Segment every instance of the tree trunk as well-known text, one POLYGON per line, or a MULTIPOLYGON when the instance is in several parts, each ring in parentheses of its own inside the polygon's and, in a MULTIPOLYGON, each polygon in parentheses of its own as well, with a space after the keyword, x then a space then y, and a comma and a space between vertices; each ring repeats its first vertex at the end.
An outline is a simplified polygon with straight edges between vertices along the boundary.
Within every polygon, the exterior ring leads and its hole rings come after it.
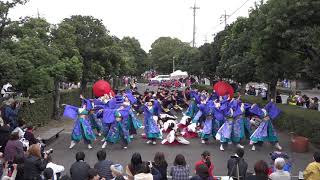
POLYGON ((245 89, 246 91, 245 87, 246 89, 246 83, 241 83, 240 91, 241 95, 244 95, 245 93, 245 89))
POLYGON ((55 120, 59 120, 60 118, 60 96, 59 81, 55 80, 54 83, 53 99, 53 111, 52 118, 55 120))
POLYGON ((275 101, 276 95, 276 89, 277 81, 270 81, 272 82, 268 84, 269 88, 269 92, 268 95, 269 93, 268 100, 274 99, 275 101))
POLYGON ((82 78, 80 86, 80 93, 83 94, 85 93, 87 85, 87 83, 86 79, 82 78))

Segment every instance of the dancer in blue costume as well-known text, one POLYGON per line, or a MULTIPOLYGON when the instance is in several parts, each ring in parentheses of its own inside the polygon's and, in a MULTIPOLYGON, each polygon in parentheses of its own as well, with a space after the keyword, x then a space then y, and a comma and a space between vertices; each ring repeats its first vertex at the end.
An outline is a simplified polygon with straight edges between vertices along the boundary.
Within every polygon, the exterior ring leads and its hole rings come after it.
POLYGON ((245 116, 246 110, 250 108, 250 105, 248 104, 240 103, 240 101, 238 101, 238 104, 232 108, 234 111, 234 119, 233 132, 232 136, 233 142, 238 142, 238 144, 241 140, 242 139, 246 137, 249 139, 251 135, 251 127, 249 119, 245 116))
POLYGON ((280 111, 272 101, 266 105, 264 109, 260 109, 256 104, 252 105, 250 112, 257 116, 251 121, 258 122, 258 125, 259 124, 257 128, 253 133, 250 138, 250 145, 251 143, 253 152, 256 148, 255 144, 262 142, 262 143, 266 141, 270 142, 273 145, 279 150, 283 150, 279 143, 277 135, 273 126, 272 121, 273 120, 280 114, 280 111))
POLYGON ((226 145, 228 143, 234 143, 239 148, 243 148, 242 144, 241 146, 238 140, 240 132, 240 128, 239 124, 235 124, 234 119, 234 112, 232 108, 229 108, 229 111, 225 114, 226 118, 226 119, 223 125, 221 126, 216 135, 216 139, 219 140, 220 140, 221 145, 220 146, 220 150, 223 151, 224 151, 224 145, 226 145), (234 132, 232 131, 237 130, 234 132))
POLYGON ((91 145, 95 139, 96 138, 94 133, 88 120, 88 109, 92 108, 91 107, 87 107, 91 105, 84 103, 81 109, 73 106, 67 105, 66 105, 64 113, 64 116, 75 120, 75 121, 71 137, 72 141, 71 142, 70 149, 74 147, 82 138, 86 144, 88 145, 88 149, 92 149, 91 145))
POLYGON ((124 95, 124 105, 129 107, 129 115, 128 119, 127 128, 129 131, 130 137, 132 140, 133 136, 133 135, 137 134, 137 129, 141 128, 142 126, 142 124, 140 120, 138 119, 137 118, 134 112, 134 107, 133 109, 132 104, 134 104, 138 101, 137 100, 132 94, 131 91, 127 91, 124 95))
MULTIPOLYGON (((129 108, 131 107, 127 107, 121 106, 120 108, 116 110, 112 110, 113 112, 112 116, 113 116, 114 120, 111 126, 106 139, 107 139, 107 141, 112 143, 114 144, 119 142, 120 141, 121 141, 124 149, 127 149, 128 144, 132 141, 131 140, 129 136, 129 132, 127 128, 127 126, 129 115, 129 108)), ((101 147, 104 148, 106 147, 101 147)))
POLYGON ((144 129, 147 139, 148 139, 147 144, 149 144, 151 143, 155 145, 156 143, 156 139, 161 139, 161 135, 160 130, 157 124, 160 108, 157 101, 152 99, 144 105, 144 129))
POLYGON ((89 105, 86 107, 91 107, 86 109, 89 111, 88 118, 89 121, 91 126, 92 130, 96 130, 99 136, 101 136, 101 124, 98 118, 97 117, 97 113, 95 109, 94 110, 95 105, 93 100, 89 99, 85 99, 81 94, 80 97, 81 101, 82 99, 82 104, 86 103, 87 104, 89 105))
POLYGON ((205 119, 202 124, 203 128, 201 132, 199 133, 201 140, 202 143, 204 144, 208 143, 209 138, 211 137, 215 138, 217 132, 219 128, 219 123, 214 117, 214 103, 211 101, 209 101, 205 104, 201 104, 199 107, 199 111, 201 111, 203 116, 205 117, 205 119))

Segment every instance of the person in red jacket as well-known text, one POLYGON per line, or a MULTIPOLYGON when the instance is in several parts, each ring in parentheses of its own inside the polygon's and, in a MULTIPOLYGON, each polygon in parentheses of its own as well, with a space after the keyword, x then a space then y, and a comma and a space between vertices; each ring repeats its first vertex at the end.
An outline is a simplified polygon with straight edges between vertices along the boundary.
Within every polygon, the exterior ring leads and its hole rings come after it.
POLYGON ((202 165, 206 165, 208 168, 209 173, 210 177, 214 177, 213 168, 214 170, 214 164, 211 162, 210 157, 210 152, 206 151, 205 151, 201 154, 201 158, 203 158, 195 164, 195 170, 200 169, 198 168, 202 165))

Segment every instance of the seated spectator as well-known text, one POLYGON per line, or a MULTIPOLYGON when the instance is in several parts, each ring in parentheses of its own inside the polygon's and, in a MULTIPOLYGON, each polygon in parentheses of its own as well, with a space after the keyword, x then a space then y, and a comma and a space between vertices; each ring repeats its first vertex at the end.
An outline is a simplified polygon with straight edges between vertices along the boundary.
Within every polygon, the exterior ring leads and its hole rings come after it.
POLYGON ((163 180, 167 180, 167 170, 168 164, 165 159, 164 153, 160 152, 157 152, 155 155, 153 165, 153 167, 157 169, 160 173, 162 178, 160 179, 163 180))
POLYGON ((76 162, 72 164, 71 168, 70 169, 70 173, 72 180, 87 180, 88 178, 88 172, 90 168, 90 166, 84 161, 85 157, 85 156, 84 152, 77 152, 76 155, 76 162))
POLYGON ((132 155, 130 164, 126 166, 126 174, 128 175, 128 179, 130 180, 134 180, 134 175, 136 175, 138 171, 140 166, 142 163, 142 159, 140 153, 137 153, 137 152, 132 155))
POLYGON ((150 167, 149 167, 147 162, 142 162, 139 166, 139 170, 138 170, 136 175, 134 175, 134 180, 153 180, 153 175, 151 173, 150 167))
POLYGON ((115 165, 111 165, 110 167, 113 178, 109 178, 113 180, 117 179, 120 179, 122 177, 123 179, 123 169, 122 165, 118 164, 113 164, 115 165))
POLYGON ((236 153, 235 155, 231 156, 231 157, 228 161, 227 165, 228 171, 228 176, 230 176, 234 179, 246 180, 246 176, 248 165, 243 158, 244 154, 244 149, 242 148, 237 148, 236 153), (239 173, 238 171, 239 169, 239 173), (238 176, 239 174, 239 178, 238 176))
POLYGON ((310 163, 306 168, 303 173, 303 176, 305 180, 315 180, 319 179, 320 175, 320 152, 315 152, 313 156, 314 162, 310 163))
POLYGON ((14 164, 9 165, 7 162, 4 167, 2 177, 1 175, 1 180, 15 180, 16 178, 17 170, 17 166, 18 165, 14 164))
POLYGON ((112 179, 113 176, 112 175, 110 167, 113 163, 112 161, 106 160, 106 151, 102 150, 101 150, 97 152, 97 154, 98 162, 94 165, 94 169, 96 169, 100 177, 103 177, 107 179, 112 179))
POLYGON ((13 162, 14 158, 14 157, 18 155, 23 156, 24 152, 23 150, 23 146, 22 142, 19 141, 19 137, 18 133, 12 133, 10 136, 9 140, 6 145, 4 153, 5 160, 9 162, 13 162))
POLYGON ((25 123, 21 120, 22 121, 18 121, 18 126, 12 131, 14 132, 18 132, 19 138, 19 139, 23 138, 25 133, 24 130, 25 123))
POLYGON ((195 166, 195 170, 199 169, 198 168, 198 166, 202 165, 206 165, 207 166, 209 171, 208 172, 211 177, 215 176, 214 175, 213 171, 214 167, 214 164, 211 162, 210 157, 210 153, 208 151, 204 151, 201 155, 201 160, 196 163, 195 166))
POLYGON ((208 172, 209 172, 208 167, 206 165, 202 164, 203 165, 199 165, 196 170, 196 175, 191 178, 190 180, 213 180, 214 178, 210 176, 208 172))
POLYGON ((269 173, 268 173, 269 175, 277 170, 276 169, 274 166, 275 159, 280 158, 282 158, 286 160, 286 162, 283 168, 283 170, 288 172, 290 173, 292 169, 292 163, 288 160, 289 158, 288 154, 283 152, 275 151, 271 153, 270 152, 270 157, 272 161, 272 165, 273 166, 269 167, 269 173))
POLYGON ((39 143, 39 140, 35 138, 34 134, 33 133, 33 127, 32 125, 28 125, 27 128, 27 129, 24 135, 24 138, 29 141, 29 146, 31 146, 31 145, 39 143))
POLYGON ((18 155, 14 158, 13 163, 16 164, 17 164, 17 171, 16 180, 23 180, 24 176, 24 163, 25 159, 24 155, 18 155))
POLYGON ((39 179, 42 172, 46 167, 46 162, 45 160, 47 157, 46 153, 44 156, 44 159, 42 159, 40 145, 38 144, 34 144, 32 145, 31 145, 28 151, 29 155, 28 156, 25 160, 24 167, 24 179, 26 180, 30 180, 39 179))
MULTIPOLYGON (((100 180, 100 177, 96 169, 94 169, 90 168, 88 171, 88 179, 91 180, 100 180)), ((105 180, 103 177, 101 180, 105 180)))
POLYGON ((59 174, 59 175, 65 170, 64 166, 60 165, 58 165, 52 162, 52 156, 49 155, 47 158, 47 160, 48 164, 47 164, 46 168, 51 168, 53 171, 53 175, 52 180, 57 180, 57 174, 59 174))
POLYGON ((43 180, 53 180, 54 173, 53 169, 50 168, 46 168, 43 172, 43 180))
POLYGON ((313 97, 315 98, 311 98, 310 105, 309 104, 309 109, 318 110, 319 103, 318 105, 319 102, 317 97, 313 97))
POLYGON ((254 173, 255 171, 254 175, 252 175, 247 177, 246 180, 269 180, 268 175, 268 165, 265 161, 261 160, 260 160, 256 162, 254 166, 254 173))
POLYGON ((63 176, 59 179, 62 180, 72 180, 72 178, 70 176, 66 175, 63 176))
POLYGON ((290 180, 291 178, 290 173, 286 171, 283 170, 285 164, 285 160, 282 158, 277 158, 275 161, 274 165, 276 170, 276 171, 272 173, 269 177, 271 180, 290 180))
POLYGON ((171 167, 170 174, 172 176, 172 180, 184 180, 189 179, 189 173, 190 175, 189 169, 186 163, 185 158, 182 154, 178 154, 175 158, 173 165, 175 166, 171 167))

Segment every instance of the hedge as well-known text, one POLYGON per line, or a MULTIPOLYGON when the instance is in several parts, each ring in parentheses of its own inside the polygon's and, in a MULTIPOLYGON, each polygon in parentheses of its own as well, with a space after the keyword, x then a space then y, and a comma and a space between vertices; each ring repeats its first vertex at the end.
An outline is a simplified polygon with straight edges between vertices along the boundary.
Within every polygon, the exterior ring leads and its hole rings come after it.
MULTIPOLYGON (((309 138, 310 142, 320 144, 320 112, 315 110, 306 109, 296 106, 287 105, 283 104, 276 104, 281 109, 282 113, 274 122, 275 126, 280 130, 289 132, 293 132, 297 135, 303 136, 309 138)), ((262 107, 268 102, 264 100, 260 97, 243 95, 241 98, 243 102, 251 103, 255 103, 262 107)), ((212 87, 207 85, 192 85, 192 88, 196 88, 200 90, 207 90, 208 92, 212 92, 212 87)))
MULTIPOLYGON (((53 99, 52 94, 47 94, 47 95, 40 98, 34 99, 35 103, 32 104, 28 103, 24 103, 19 113, 19 118, 23 120, 28 123, 29 122, 30 122, 34 125, 38 126, 42 126, 46 124, 51 120, 52 120, 53 106, 53 99)), ((71 90, 63 90, 61 93, 60 101, 60 105, 63 104, 67 104, 72 105, 79 106, 81 102, 79 99, 80 93, 80 89, 73 89, 71 90)), ((92 96, 92 90, 90 86, 84 94, 85 97, 91 98, 92 96)), ((60 112, 63 112, 63 107, 61 106, 60 112)))

